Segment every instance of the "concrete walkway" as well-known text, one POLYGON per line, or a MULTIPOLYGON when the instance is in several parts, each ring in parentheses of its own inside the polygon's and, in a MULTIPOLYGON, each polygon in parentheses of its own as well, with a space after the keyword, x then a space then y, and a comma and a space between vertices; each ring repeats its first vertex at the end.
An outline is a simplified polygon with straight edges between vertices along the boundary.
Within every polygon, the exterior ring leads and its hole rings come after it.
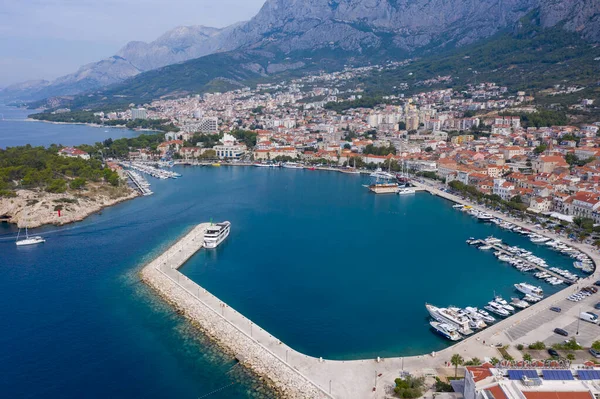
MULTIPOLYGON (((522 341, 523 335, 515 338, 515 329, 529 320, 535 320, 534 325, 541 329, 552 330, 554 321, 545 316, 548 308, 565 300, 576 288, 570 287, 440 352, 411 357, 338 361, 317 359, 295 351, 200 286, 176 270, 202 247, 203 234, 209 224, 201 224, 142 270, 143 279, 182 309, 218 342, 226 349, 237 355, 240 360, 258 373, 273 380, 276 386, 290 389, 288 397, 304 397, 308 398, 331 397, 348 399, 381 398, 392 397, 385 394, 385 388, 394 385, 394 379, 399 377, 402 369, 417 375, 433 374, 440 368, 452 368, 444 364, 457 352, 467 360, 471 358, 501 357, 494 344, 511 344, 522 341), (248 349, 248 345, 259 348, 259 351, 248 349), (238 341, 244 341, 246 345, 239 345, 238 341), (262 359, 258 362, 254 357, 262 359)), ((477 207, 453 195, 426 185, 418 185, 423 189, 454 202, 477 207)), ((592 247, 575 243, 568 243, 590 256, 597 265, 599 259, 592 247)), ((534 229, 531 225, 492 211, 484 211, 527 229, 534 229)), ((597 270, 594 275, 580 282, 580 286, 590 285, 598 276, 597 270)), ((550 233, 537 231, 538 233, 556 239, 566 240, 550 233)))

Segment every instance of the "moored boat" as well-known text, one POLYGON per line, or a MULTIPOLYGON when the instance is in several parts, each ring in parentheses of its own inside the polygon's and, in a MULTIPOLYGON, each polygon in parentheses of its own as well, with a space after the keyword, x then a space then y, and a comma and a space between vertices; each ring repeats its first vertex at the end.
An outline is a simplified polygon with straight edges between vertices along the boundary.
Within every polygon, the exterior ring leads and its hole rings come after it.
POLYGON ((458 341, 463 337, 458 333, 457 328, 447 323, 441 323, 437 321, 431 321, 430 324, 434 331, 440 335, 452 341, 458 341))
POLYGON ((231 224, 228 220, 224 222, 215 224, 211 224, 211 226, 209 226, 204 234, 204 248, 215 248, 226 239, 230 232, 230 228, 231 224))
POLYGON ((530 284, 526 283, 517 283, 519 284, 514 284, 515 289, 524 294, 528 295, 542 299, 544 295, 543 291, 540 287, 536 287, 530 284))

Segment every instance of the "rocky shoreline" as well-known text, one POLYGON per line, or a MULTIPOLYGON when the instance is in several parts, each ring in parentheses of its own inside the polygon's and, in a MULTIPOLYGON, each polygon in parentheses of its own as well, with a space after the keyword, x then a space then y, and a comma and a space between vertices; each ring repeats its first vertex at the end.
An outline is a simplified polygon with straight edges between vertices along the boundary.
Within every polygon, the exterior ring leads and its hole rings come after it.
POLYGON ((59 226, 84 220, 87 217, 113 205, 135 198, 139 195, 136 191, 128 187, 114 188, 104 184, 92 186, 83 192, 71 192, 56 194, 33 190, 18 190, 15 198, 0 198, 0 219, 15 224, 20 228, 26 227, 34 228, 46 225, 55 225, 59 226))

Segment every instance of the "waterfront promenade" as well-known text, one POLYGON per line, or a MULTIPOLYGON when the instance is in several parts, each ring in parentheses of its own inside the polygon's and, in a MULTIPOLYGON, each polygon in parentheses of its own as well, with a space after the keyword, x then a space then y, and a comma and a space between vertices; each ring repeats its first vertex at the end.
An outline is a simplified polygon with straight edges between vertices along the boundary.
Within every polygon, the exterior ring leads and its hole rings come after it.
MULTIPOLYGON (((319 398, 386 398, 385 387, 392 386, 395 378, 399 377, 402 370, 418 375, 432 375, 445 368, 451 368, 445 364, 455 352, 467 359, 475 357, 481 358, 501 357, 494 344, 511 345, 549 339, 555 327, 572 326, 576 320, 579 308, 564 299, 578 288, 571 286, 531 307, 495 324, 479 333, 437 353, 401 358, 370 359, 347 361, 324 360, 304 355, 292 349, 189 279, 177 270, 195 253, 202 248, 203 234, 208 224, 200 224, 142 270, 142 278, 225 349, 258 374, 267 378, 288 397, 319 398), (564 311, 561 315, 548 315, 548 308, 556 304, 563 307, 564 311)), ((468 204, 459 198, 430 186, 420 185, 425 190, 458 203, 468 204)), ((591 247, 574 243, 569 244, 589 254, 597 264, 598 258, 591 247)), ((496 214, 501 218, 532 230, 532 225, 496 214)), ((582 282, 579 286, 590 285, 598 272, 582 282)), ((508 349, 517 359, 518 353, 514 349, 508 349)), ((558 238, 551 233, 542 232, 552 238, 558 238)))

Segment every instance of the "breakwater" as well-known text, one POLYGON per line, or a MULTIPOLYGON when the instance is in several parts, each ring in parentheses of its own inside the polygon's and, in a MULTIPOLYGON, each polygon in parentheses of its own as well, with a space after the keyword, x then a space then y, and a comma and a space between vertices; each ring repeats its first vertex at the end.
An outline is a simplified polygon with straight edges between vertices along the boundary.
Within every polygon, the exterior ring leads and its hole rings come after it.
MULTIPOLYGON (((526 344, 546 337, 551 334, 557 322, 545 320, 549 307, 556 305, 564 307, 565 324, 575 319, 577 306, 566 312, 565 300, 577 287, 566 289, 519 313, 495 324, 485 330, 466 339, 453 346, 435 353, 429 352, 421 356, 376 358, 377 353, 368 357, 356 356, 363 360, 330 360, 306 355, 291 348, 270 333, 276 332, 272 325, 266 331, 176 270, 201 247, 200 241, 186 244, 185 239, 195 240, 200 235, 199 226, 145 268, 142 274, 145 280, 225 350, 235 356, 246 366, 267 379, 282 392, 282 397, 298 397, 309 398, 327 395, 337 398, 385 398, 385 388, 391 386, 402 370, 418 375, 432 374, 443 367, 453 354, 459 353, 466 359, 474 357, 484 358, 501 357, 495 345, 510 345, 509 352, 516 358, 521 355, 513 348, 518 343, 526 344), (530 325, 536 328, 525 335, 523 329, 530 325), (287 375, 287 371, 298 374, 293 376, 287 375), (531 335, 540 336, 532 340, 531 335)), ((256 273, 256 265, 249 260, 242 268, 226 269, 228 248, 220 248, 218 267, 223 271, 219 279, 224 280, 226 275, 234 274, 256 273)), ((429 186, 427 191, 455 202, 464 202, 458 197, 429 186)), ((367 324, 387 319, 386 314, 367 319, 361 315, 358 319, 367 324)), ((597 258, 589 246, 571 244, 591 255, 596 262, 597 258)), ((310 334, 317 327, 313 324, 301 328, 302 333, 310 334)), ((236 250, 244 252, 243 243, 236 240, 236 250)), ((532 225, 519 221, 513 221, 523 227, 533 229, 532 225)), ((279 292, 275 298, 285 300, 285 294, 279 292)), ((581 284, 590 284, 592 277, 587 277, 581 284)), ((209 252, 202 251, 198 254, 203 259, 209 252)), ((218 296, 225 298, 225 294, 221 290, 218 296)), ((461 239, 459 248, 466 247, 461 239)), ((276 226, 270 225, 270 229, 279 230, 276 226)), ((238 302, 235 307, 243 310, 238 302)), ((549 237, 555 238, 554 234, 548 233, 549 237)), ((497 215, 509 220, 505 215, 497 215)), ((278 287, 268 285, 273 290, 278 287)), ((252 306, 262 306, 258 302, 252 306)), ((254 252, 256 243, 252 242, 254 252)), ((246 309, 244 313, 253 314, 246 309)))
POLYGON ((210 223, 204 223, 199 225, 161 255, 144 267, 141 273, 142 280, 159 292, 163 297, 181 311, 203 331, 225 350, 231 353, 242 364, 268 380, 284 397, 295 398, 326 398, 331 397, 324 389, 313 382, 275 353, 260 340, 268 333, 257 326, 182 274, 177 269, 199 250, 203 247, 203 235, 210 223), (256 332, 257 338, 253 338, 256 332))

